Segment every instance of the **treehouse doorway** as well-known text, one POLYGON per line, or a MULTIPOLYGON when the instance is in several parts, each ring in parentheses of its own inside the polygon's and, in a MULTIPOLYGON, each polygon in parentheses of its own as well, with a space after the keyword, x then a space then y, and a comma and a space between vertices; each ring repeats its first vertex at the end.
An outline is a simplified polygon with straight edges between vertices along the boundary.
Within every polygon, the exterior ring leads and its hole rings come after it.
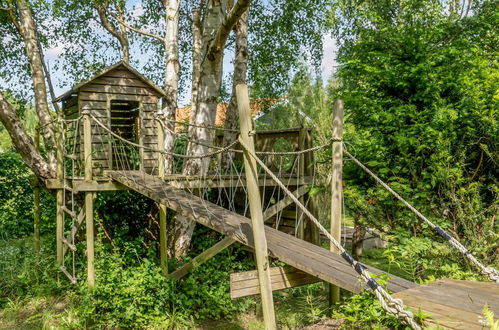
MULTIPOLYGON (((136 101, 114 100, 110 100, 110 121, 111 131, 122 138, 135 143, 140 143, 140 103, 136 101)), ((116 170, 141 169, 141 152, 139 149, 127 144, 120 143, 111 145, 112 151, 112 168, 116 170)))

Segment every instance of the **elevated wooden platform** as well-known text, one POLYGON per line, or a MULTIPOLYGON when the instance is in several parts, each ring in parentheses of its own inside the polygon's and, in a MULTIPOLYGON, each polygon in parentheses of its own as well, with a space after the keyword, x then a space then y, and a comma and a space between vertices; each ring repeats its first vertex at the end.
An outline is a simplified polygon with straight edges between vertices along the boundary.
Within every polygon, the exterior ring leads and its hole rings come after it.
MULTIPOLYGON (((244 173, 240 177, 232 175, 219 175, 193 176, 188 176, 175 174, 166 176, 163 180, 173 187, 182 189, 209 188, 245 187, 246 183, 246 179, 244 173)), ((64 186, 60 180, 52 179, 46 180, 45 182, 48 189, 61 189, 68 186, 76 192, 95 191, 105 191, 126 190, 130 188, 115 180, 107 174, 111 171, 104 171, 104 177, 97 177, 92 181, 85 181, 83 177, 67 178, 64 186)), ((288 186, 298 186, 312 184, 314 180, 309 176, 304 176, 298 177, 295 175, 284 174, 279 176, 288 186)), ((277 185, 268 176, 259 175, 259 185, 271 187, 277 185)))
MULTIPOLYGON (((181 189, 173 187, 158 178, 139 171, 108 171, 107 175, 116 181, 174 210, 182 215, 190 218, 201 224, 230 237, 250 247, 254 247, 251 220, 217 205, 201 199, 181 189)), ((271 255, 296 268, 320 279, 355 293, 359 292, 365 287, 355 271, 338 255, 327 250, 269 227, 265 227, 268 246, 271 255)), ((392 275, 388 283, 388 289, 398 292, 418 286, 414 283, 392 275)), ((371 272, 379 274, 383 272, 373 267, 368 267, 371 272)))
POLYGON ((432 326, 439 326, 452 329, 484 329, 488 328, 483 323, 483 307, 487 304, 490 310, 494 312, 496 319, 499 314, 499 285, 491 282, 480 282, 447 279, 424 285, 394 294, 394 297, 402 299, 405 305, 411 307, 416 310, 421 309, 424 313, 432 315, 425 321, 425 325, 432 326))

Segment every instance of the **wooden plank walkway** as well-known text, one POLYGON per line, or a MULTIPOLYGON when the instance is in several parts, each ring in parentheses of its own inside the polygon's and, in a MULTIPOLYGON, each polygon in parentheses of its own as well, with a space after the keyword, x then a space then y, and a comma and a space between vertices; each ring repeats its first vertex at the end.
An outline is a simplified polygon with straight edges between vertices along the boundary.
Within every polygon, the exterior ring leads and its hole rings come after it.
MULTIPOLYGON (((158 178, 139 171, 108 171, 107 175, 119 182, 159 203, 163 204, 184 216, 189 217, 199 223, 223 234, 231 237, 248 246, 253 247, 253 238, 250 219, 230 211, 224 208, 195 196, 185 191, 171 186, 158 178)), ((265 228, 269 251, 273 256, 290 265, 322 280, 333 284, 354 293, 360 292, 365 286, 354 270, 340 256, 325 249, 266 226, 265 228)), ((389 290, 397 292, 417 287, 416 284, 401 278, 392 275, 387 285, 389 290)), ((367 266, 371 272, 378 274, 384 272, 376 268, 367 266)))
POLYGON ((483 319, 483 310, 485 303, 493 311, 496 317, 499 315, 499 285, 491 282, 480 282, 447 279, 424 285, 394 294, 394 297, 402 299, 405 305, 417 310, 420 308, 424 313, 432 315, 424 321, 427 326, 439 326, 452 329, 483 329, 487 328, 481 322, 483 319))

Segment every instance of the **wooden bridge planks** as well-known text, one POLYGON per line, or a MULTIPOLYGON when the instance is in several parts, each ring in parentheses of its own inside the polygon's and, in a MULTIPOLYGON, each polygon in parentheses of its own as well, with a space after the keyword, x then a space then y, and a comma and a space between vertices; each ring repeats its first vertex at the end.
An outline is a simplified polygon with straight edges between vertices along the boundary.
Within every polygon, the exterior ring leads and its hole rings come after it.
MULTIPOLYGON (((151 176, 139 171, 108 171, 107 175, 119 182, 160 203, 197 222, 223 234, 229 236, 246 245, 253 247, 253 239, 250 219, 232 212, 224 208, 199 198, 183 190, 172 187, 158 178, 151 176)), ((351 292, 360 292, 365 286, 354 270, 340 256, 325 249, 269 227, 265 227, 269 250, 272 255, 292 266, 320 279, 336 285, 351 292)), ((392 275, 387 285, 390 290, 397 292, 418 286, 409 281, 392 275)), ((369 271, 378 274, 383 272, 373 267, 368 267, 369 271)))
POLYGON ((431 316, 425 320, 425 325, 432 326, 440 326, 452 329, 481 329, 485 328, 480 321, 483 320, 483 308, 486 303, 496 316, 499 315, 499 285, 489 282, 480 282, 446 279, 401 292, 395 294, 394 297, 402 299, 405 305, 410 307, 416 310, 420 309, 425 313, 431 316))

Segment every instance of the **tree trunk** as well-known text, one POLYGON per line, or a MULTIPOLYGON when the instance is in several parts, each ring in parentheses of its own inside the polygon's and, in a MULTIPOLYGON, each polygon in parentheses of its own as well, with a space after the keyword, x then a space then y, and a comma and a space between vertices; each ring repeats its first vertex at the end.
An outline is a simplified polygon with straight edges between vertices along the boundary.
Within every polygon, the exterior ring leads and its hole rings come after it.
MULTIPOLYGON (((248 35, 248 21, 249 11, 246 11, 241 17, 235 27, 236 41, 236 47, 234 68, 233 77, 232 95, 229 104, 224 125, 223 147, 226 147, 237 138, 237 132, 236 130, 239 118, 238 113, 236 93, 236 86, 239 84, 246 84, 248 57, 248 43, 247 39, 248 35)), ((231 151, 223 154, 222 155, 221 167, 225 169, 230 169, 234 155, 231 151)))
POLYGON ((355 260, 360 260, 363 250, 363 244, 366 232, 366 230, 364 226, 360 223, 359 218, 360 217, 356 216, 354 222, 354 229, 352 237, 352 253, 355 260))
MULTIPOLYGON (((201 68, 201 58, 202 38, 201 33, 200 10, 195 8, 192 12, 192 23, 193 45, 193 50, 192 55, 193 59, 192 70, 192 74, 191 81, 192 79, 191 98, 190 123, 194 125, 197 111, 199 79, 201 68)), ((191 130, 189 127, 189 136, 192 135, 191 130)))
MULTIPOLYGON (((246 11, 249 5, 249 0, 240 0, 232 7, 227 15, 227 1, 212 0, 207 2, 203 23, 203 29, 202 48, 204 52, 201 60, 196 112, 192 116, 191 124, 202 127, 191 127, 189 137, 193 140, 202 144, 188 143, 187 155, 198 156, 209 152, 209 148, 205 145, 210 145, 213 140, 213 130, 201 126, 214 126, 216 117, 217 101, 219 95, 222 77, 222 69, 223 51, 230 32, 235 24, 246 11)), ((178 217, 176 222, 175 237, 175 257, 179 257, 187 252, 195 225, 193 221, 184 217, 178 217)), ((187 175, 202 175, 208 171, 210 158, 196 158, 185 161, 183 173, 187 175)))
POLYGON ((30 9, 26 0, 18 0, 16 3, 19 15, 19 21, 20 32, 23 38, 27 55, 29 60, 31 70, 34 89, 35 105, 46 148, 49 167, 55 170, 56 165, 55 150, 55 135, 52 123, 52 118, 49 111, 46 89, 46 85, 41 54, 38 47, 39 43, 35 27, 35 23, 30 9))
MULTIPOLYGON (((164 136, 165 136, 164 145, 165 152, 172 152, 174 148, 174 137, 176 113, 177 105, 179 73, 180 67, 179 63, 178 42, 179 20, 179 0, 164 0, 163 3, 167 11, 166 18, 167 22, 166 31, 166 35, 164 41, 166 59, 165 78, 165 83, 164 88, 166 95, 163 101, 163 113, 165 117, 164 125, 165 129, 164 136)), ((173 156, 165 156, 165 174, 173 174, 173 156)))
POLYGON ((31 137, 27 135, 26 131, 18 115, 11 105, 4 97, 2 93, 0 93, 0 120, 5 127, 11 138, 13 144, 18 153, 20 154, 23 160, 31 169, 38 178, 45 179, 55 178, 55 169, 50 166, 40 154, 38 150, 35 147, 34 142, 31 137))

